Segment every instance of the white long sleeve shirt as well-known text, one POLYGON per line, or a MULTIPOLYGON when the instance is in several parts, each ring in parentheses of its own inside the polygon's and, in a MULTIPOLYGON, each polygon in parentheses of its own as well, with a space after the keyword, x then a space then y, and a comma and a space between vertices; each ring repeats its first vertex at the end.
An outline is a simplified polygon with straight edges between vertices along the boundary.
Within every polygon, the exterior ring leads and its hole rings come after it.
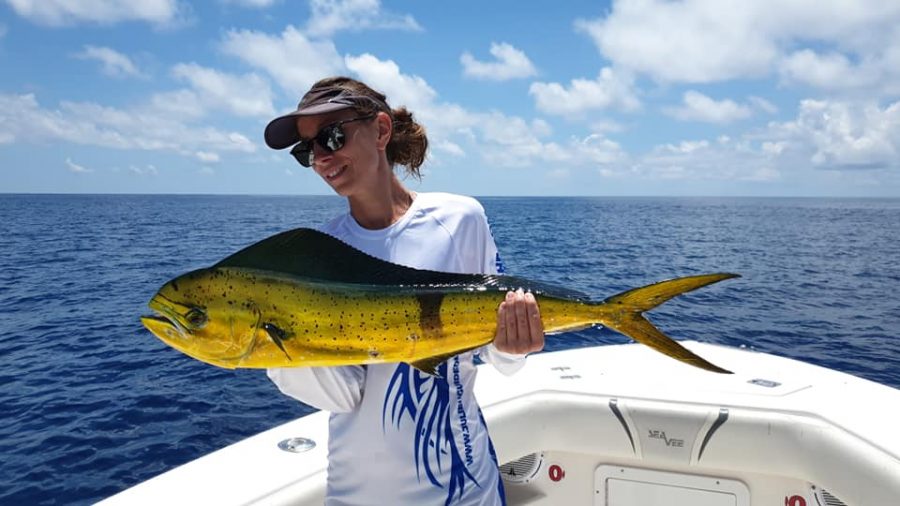
MULTIPOLYGON (((472 392, 477 371, 473 360, 476 354, 508 375, 522 367, 525 357, 503 353, 491 345, 455 356, 439 366, 440 378, 427 375, 402 362, 361 366, 269 369, 268 375, 283 393, 310 405, 331 412, 329 424, 329 460, 326 505, 344 505, 398 504, 497 505, 505 503, 494 451, 482 414, 472 392)), ((402 219, 387 228, 373 231, 360 227, 348 212, 331 221, 321 230, 375 257, 409 267, 447 272, 494 274, 503 269, 482 206, 472 198, 440 193, 419 193, 402 219)))

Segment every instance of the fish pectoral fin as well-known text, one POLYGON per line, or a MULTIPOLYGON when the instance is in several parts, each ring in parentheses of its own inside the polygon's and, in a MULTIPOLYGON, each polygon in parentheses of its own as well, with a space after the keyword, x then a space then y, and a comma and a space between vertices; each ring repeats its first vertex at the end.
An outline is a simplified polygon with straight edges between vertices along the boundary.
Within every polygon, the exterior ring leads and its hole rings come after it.
POLYGON ((263 324, 263 328, 267 333, 271 339, 285 355, 290 362, 292 359, 284 347, 283 340, 288 337, 286 331, 271 323, 267 322, 263 324))
POLYGON ((435 377, 440 378, 442 377, 437 370, 440 364, 457 354, 456 352, 450 354, 428 357, 413 362, 409 362, 409 365, 426 374, 435 377))
POLYGON ((465 348, 448 353, 424 358, 411 362, 407 362, 409 365, 428 375, 439 378, 442 378, 438 371, 439 365, 451 358, 455 356, 481 347, 485 343, 480 343, 475 345, 466 347, 465 348))

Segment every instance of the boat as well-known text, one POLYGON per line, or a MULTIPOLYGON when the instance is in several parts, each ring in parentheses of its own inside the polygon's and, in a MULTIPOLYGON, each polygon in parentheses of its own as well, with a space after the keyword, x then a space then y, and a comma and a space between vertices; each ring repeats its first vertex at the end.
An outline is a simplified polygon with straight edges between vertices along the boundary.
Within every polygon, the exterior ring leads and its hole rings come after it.
MULTIPOLYGON (((489 366, 481 366, 475 389, 495 445, 508 501, 510 505, 689 506, 860 506, 900 504, 900 390, 809 363, 752 350, 684 340, 681 344, 711 361, 735 372, 730 376, 696 369, 637 344, 606 345, 530 355, 524 368, 508 378, 489 366)), ((324 500, 327 459, 327 413, 317 412, 242 440, 123 491, 99 503, 105 506, 157 504, 318 505, 324 500)))

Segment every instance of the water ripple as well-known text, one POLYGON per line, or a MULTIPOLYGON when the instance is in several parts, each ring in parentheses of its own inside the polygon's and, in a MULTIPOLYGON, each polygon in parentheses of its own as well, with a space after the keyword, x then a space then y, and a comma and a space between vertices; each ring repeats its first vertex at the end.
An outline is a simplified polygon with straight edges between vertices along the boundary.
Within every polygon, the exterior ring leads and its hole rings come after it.
MULTIPOLYGON (((0 203, 0 347, 5 364, 0 379, 0 504, 87 504, 257 432, 309 412, 306 407, 280 394, 261 371, 224 371, 193 361, 157 341, 137 322, 150 297, 165 279, 209 264, 265 236, 296 226, 317 226, 345 208, 342 199, 332 197, 98 196, 2 195, 0 203)), ((642 284, 678 276, 717 271, 741 273, 743 277, 681 297, 652 312, 651 319, 674 337, 737 346, 792 357, 900 388, 900 343, 893 334, 900 326, 900 311, 895 292, 900 273, 894 242, 900 235, 900 200, 770 199, 482 198, 509 273, 566 285, 599 299, 642 284)), ((548 350, 627 342, 627 337, 596 327, 548 339, 548 350)))

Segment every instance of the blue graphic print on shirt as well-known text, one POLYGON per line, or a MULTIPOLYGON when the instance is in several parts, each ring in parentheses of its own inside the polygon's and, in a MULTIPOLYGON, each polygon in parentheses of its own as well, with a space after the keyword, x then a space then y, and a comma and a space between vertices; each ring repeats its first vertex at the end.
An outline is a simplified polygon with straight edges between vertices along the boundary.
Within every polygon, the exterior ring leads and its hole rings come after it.
POLYGON ((383 430, 387 430, 388 422, 398 428, 406 416, 416 427, 413 456, 420 481, 423 473, 433 486, 447 489, 446 506, 463 497, 468 482, 481 487, 467 466, 473 463, 465 411, 459 401, 452 411, 449 379, 454 381, 455 394, 459 400, 462 396, 462 385, 459 380, 459 356, 450 360, 453 364, 453 371, 449 377, 448 361, 438 367, 439 377, 431 377, 404 363, 398 365, 389 383, 383 407, 383 430), (450 418, 454 412, 459 417, 461 411, 460 426, 463 433, 464 448, 462 454, 457 446, 450 418), (441 479, 449 460, 448 482, 444 484, 441 479))

